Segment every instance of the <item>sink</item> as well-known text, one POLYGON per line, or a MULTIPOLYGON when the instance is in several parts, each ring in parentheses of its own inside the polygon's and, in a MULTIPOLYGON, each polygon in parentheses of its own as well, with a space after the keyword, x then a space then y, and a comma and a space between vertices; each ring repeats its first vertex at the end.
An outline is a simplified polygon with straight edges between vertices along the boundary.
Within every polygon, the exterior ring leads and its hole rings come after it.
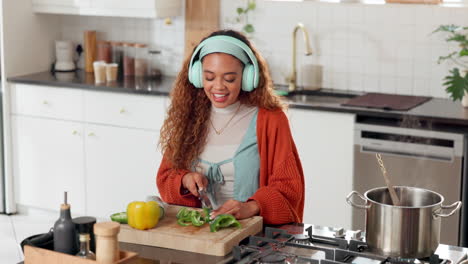
MULTIPOLYGON (((301 88, 303 87, 298 87, 299 89, 292 92, 290 92, 284 97, 288 97, 309 96, 313 97, 314 96, 326 97, 347 98, 347 99, 362 95, 359 93, 354 92, 339 90, 325 88, 321 88, 317 90, 305 90, 301 88)), ((275 85, 275 90, 286 91, 288 90, 288 86, 284 85, 275 85)))
MULTIPOLYGON (((287 101, 300 104, 334 104, 340 104, 344 103, 350 99, 362 94, 354 92, 324 88, 317 90, 304 90, 299 87, 297 91, 290 92, 284 97, 287 101)), ((288 86, 284 85, 276 85, 275 88, 277 90, 284 91, 288 91, 288 86)))

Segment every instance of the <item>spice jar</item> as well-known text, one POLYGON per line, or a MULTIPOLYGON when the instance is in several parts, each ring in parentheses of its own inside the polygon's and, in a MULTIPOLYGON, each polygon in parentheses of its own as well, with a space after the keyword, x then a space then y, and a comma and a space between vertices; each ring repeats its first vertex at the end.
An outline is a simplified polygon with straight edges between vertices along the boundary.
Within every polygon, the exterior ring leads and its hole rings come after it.
POLYGON ((135 60, 135 76, 142 77, 146 77, 148 74, 148 48, 146 44, 135 44, 135 55, 136 53, 135 60))
POLYGON ((109 264, 114 263, 119 260, 119 246, 117 237, 120 230, 120 224, 115 222, 102 222, 94 224, 94 231, 96 238, 96 259, 98 263, 109 264))
POLYGON ((161 72, 160 68, 161 62, 161 55, 160 57, 161 51, 157 50, 151 50, 150 52, 149 50, 150 58, 149 77, 154 79, 162 77, 161 76, 161 72))
POLYGON ((124 76, 133 76, 135 72, 135 48, 134 44, 130 43, 125 43, 123 44, 124 48, 124 52, 123 65, 124 76))
POLYGON ((119 77, 123 76, 123 54, 124 54, 122 42, 111 42, 112 56, 112 63, 116 63, 118 66, 118 71, 117 76, 119 77))
POLYGON ((106 63, 110 63, 112 58, 111 47, 110 42, 106 41, 98 41, 97 44, 97 61, 105 61, 106 63))

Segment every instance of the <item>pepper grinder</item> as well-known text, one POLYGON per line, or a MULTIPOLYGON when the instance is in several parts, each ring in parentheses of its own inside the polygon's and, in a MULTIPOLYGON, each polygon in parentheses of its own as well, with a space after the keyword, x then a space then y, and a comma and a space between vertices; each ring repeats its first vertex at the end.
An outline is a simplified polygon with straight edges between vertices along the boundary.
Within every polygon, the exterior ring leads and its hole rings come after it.
POLYGON ((103 222, 94 224, 94 233, 96 237, 96 259, 98 263, 107 264, 114 263, 118 261, 120 256, 118 240, 117 237, 120 230, 120 224, 115 222, 103 222))
POLYGON ((60 252, 73 255, 77 253, 76 242, 75 224, 72 221, 71 217, 70 206, 67 202, 67 192, 64 192, 64 204, 61 205, 60 210, 60 215, 59 219, 55 222, 54 227, 54 250, 60 252))

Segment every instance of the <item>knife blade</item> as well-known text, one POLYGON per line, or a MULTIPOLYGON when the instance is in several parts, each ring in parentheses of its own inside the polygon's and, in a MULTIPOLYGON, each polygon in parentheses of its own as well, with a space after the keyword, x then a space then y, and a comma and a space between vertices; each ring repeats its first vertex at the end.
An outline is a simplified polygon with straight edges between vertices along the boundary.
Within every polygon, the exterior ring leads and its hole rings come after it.
POLYGON ((201 201, 202 205, 203 208, 207 208, 214 209, 212 201, 210 198, 208 193, 203 189, 199 189, 198 191, 199 195, 199 200, 201 201))

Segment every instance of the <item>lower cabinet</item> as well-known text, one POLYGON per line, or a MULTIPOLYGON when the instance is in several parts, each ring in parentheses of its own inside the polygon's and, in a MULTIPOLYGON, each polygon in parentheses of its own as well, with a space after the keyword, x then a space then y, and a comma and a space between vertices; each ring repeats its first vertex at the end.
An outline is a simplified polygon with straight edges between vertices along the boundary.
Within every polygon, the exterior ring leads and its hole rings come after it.
POLYGON ((305 202, 303 222, 309 224, 351 228, 351 207, 345 202, 345 197, 352 190, 353 160, 354 126, 355 116, 351 114, 297 109, 292 108, 288 110, 291 129, 299 154, 303 168, 305 179, 305 202))
POLYGON ((169 100, 165 97, 141 95, 131 95, 89 91, 79 92, 75 89, 61 88, 52 88, 34 85, 13 84, 11 120, 13 174, 16 202, 21 205, 43 209, 58 210, 63 202, 63 192, 68 190, 68 201, 71 205, 73 215, 87 215, 109 219, 109 215, 115 212, 125 211, 128 203, 135 200, 143 200, 149 195, 157 195, 156 176, 162 157, 158 148, 159 130, 164 120, 164 115, 169 100))
POLYGON ((63 202, 63 192, 68 190, 68 201, 71 205, 73 214, 94 216, 104 218, 115 212, 125 211, 128 203, 135 200, 144 200, 147 195, 159 195, 156 186, 156 176, 162 157, 158 148, 159 132, 138 129, 126 128, 104 125, 92 125, 82 123, 12 115, 13 155, 16 200, 18 204, 45 209, 58 210, 63 202))
POLYGON ((162 158, 157 145, 159 137, 159 132, 127 128, 123 128, 100 125, 86 125, 85 133, 86 169, 86 206, 88 215, 107 218, 113 213, 125 211, 128 203, 137 200, 144 200, 147 195, 158 195, 156 184, 156 174, 162 158))
POLYGON ((82 123, 13 115, 11 120, 13 161, 13 169, 15 185, 15 198, 18 204, 45 209, 59 210, 60 206, 63 202, 63 192, 68 190, 68 201, 71 205, 74 213, 85 214, 85 191, 84 170, 83 127, 82 123))

